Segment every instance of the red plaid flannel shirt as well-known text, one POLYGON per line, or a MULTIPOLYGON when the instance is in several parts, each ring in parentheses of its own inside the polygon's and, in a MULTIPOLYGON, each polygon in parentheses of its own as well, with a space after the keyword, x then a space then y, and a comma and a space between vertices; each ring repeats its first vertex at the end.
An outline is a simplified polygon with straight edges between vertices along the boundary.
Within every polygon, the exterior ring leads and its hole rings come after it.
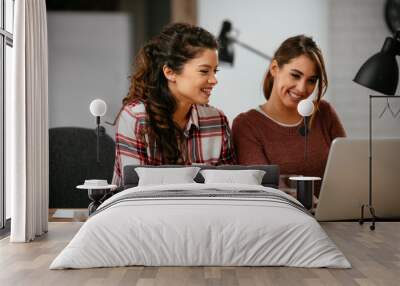
MULTIPOLYGON (((226 117, 222 112, 215 108, 207 105, 193 105, 188 123, 184 132, 186 143, 185 165, 198 164, 214 165, 235 164, 236 160, 228 121, 226 117)), ((148 136, 146 132, 148 125, 147 117, 144 104, 138 101, 136 101, 125 106, 118 119, 116 134, 116 147, 114 173, 112 183, 118 185, 122 185, 122 174, 124 165, 158 165, 162 164, 162 153, 156 148, 150 151, 148 136)))

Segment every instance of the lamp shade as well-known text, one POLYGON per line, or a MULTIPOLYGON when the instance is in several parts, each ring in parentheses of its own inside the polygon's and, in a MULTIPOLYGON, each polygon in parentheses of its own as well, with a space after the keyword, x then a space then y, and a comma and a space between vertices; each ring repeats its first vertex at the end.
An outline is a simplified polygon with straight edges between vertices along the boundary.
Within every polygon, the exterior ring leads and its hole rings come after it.
POLYGON ((312 101, 308 99, 305 99, 300 101, 297 107, 298 113, 303 117, 311 116, 314 111, 314 105, 312 101))
POLYGON ((354 79, 354 82, 381 93, 388 95, 394 95, 397 88, 399 72, 396 59, 396 55, 399 51, 399 43, 394 38, 386 38, 385 42, 381 51, 368 59, 361 67, 354 79))
POLYGON ((104 100, 100 99, 94 99, 90 104, 90 111, 93 116, 104 116, 107 110, 107 106, 104 100))

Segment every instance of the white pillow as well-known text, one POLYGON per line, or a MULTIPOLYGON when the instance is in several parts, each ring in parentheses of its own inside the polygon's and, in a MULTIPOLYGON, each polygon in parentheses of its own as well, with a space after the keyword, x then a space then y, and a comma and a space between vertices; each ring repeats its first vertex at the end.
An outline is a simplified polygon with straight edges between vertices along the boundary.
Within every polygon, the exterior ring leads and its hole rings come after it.
POLYGON ((251 169, 247 170, 225 170, 207 169, 200 172, 204 178, 206 183, 231 183, 244 184, 257 185, 261 185, 264 176, 266 172, 262 170, 255 170, 251 169))
POLYGON ((134 169, 137 173, 139 178, 138 186, 155 185, 176 184, 191 183, 195 183, 194 179, 201 168, 197 167, 188 167, 166 168, 161 167, 157 168, 150 168, 138 167, 134 169))

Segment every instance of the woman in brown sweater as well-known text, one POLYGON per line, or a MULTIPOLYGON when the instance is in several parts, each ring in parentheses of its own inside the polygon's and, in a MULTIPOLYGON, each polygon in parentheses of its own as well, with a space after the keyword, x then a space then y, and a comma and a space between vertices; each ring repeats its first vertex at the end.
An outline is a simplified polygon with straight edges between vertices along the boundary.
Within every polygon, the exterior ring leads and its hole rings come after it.
MULTIPOLYGON (((334 109, 328 102, 321 100, 326 90, 328 82, 323 57, 319 48, 312 39, 303 35, 299 35, 285 40, 275 53, 265 78, 263 87, 264 95, 267 100, 264 104, 239 115, 234 119, 232 129, 234 143, 239 164, 276 164, 280 166, 281 174, 293 174, 322 177, 323 175, 331 143, 336 137, 345 137, 345 131, 334 109), (300 131, 304 130, 303 119, 297 110, 297 106, 300 101, 311 96, 315 88, 317 88, 316 95, 313 101, 315 108, 308 125, 308 133, 307 160, 305 163, 305 140, 300 131)), ((319 195, 320 184, 316 185, 316 195, 319 195)))

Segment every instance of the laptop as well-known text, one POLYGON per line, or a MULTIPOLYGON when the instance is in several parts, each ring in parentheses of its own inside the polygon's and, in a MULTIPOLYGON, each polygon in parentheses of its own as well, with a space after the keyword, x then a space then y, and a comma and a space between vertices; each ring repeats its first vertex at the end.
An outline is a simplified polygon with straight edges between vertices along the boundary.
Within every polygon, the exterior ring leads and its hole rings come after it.
MULTIPOLYGON (((360 219, 361 213, 361 205, 368 204, 369 182, 369 139, 337 138, 332 142, 321 188, 318 205, 315 211, 315 216, 318 221, 347 220, 360 219)), ((383 138, 372 140, 372 203, 373 204, 377 218, 400 218, 400 138, 383 138)), ((369 208, 364 208, 364 218, 370 218, 369 208)))

